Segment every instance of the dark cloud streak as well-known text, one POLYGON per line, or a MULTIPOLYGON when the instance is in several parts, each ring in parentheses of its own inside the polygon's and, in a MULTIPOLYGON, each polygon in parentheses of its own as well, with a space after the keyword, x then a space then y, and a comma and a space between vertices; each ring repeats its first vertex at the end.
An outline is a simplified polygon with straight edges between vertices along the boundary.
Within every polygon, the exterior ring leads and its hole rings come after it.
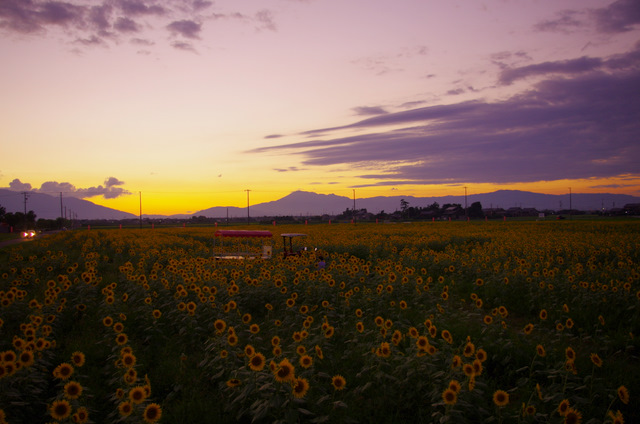
POLYGON ((640 86, 640 49, 604 60, 584 58, 573 61, 539 64, 511 70, 511 80, 533 75, 544 78, 529 89, 506 100, 492 102, 474 101, 420 108, 368 118, 346 126, 306 131, 301 135, 324 134, 324 138, 255 149, 254 154, 286 152, 302 155, 304 166, 346 165, 361 168, 364 172, 360 177, 372 180, 370 185, 429 184, 474 182, 497 183, 529 182, 570 178, 612 177, 624 174, 638 174, 640 159, 640 98, 637 94, 640 86), (355 128, 370 132, 347 137, 330 137, 338 131, 355 128), (392 124, 396 129, 374 130, 392 124))

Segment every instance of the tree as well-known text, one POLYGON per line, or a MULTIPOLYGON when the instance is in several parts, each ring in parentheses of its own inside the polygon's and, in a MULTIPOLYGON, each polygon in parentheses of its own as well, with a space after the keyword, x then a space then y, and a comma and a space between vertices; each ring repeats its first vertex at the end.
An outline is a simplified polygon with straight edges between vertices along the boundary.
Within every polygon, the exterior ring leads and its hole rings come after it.
POLYGON ((477 201, 479 202, 476 202, 472 203, 468 210, 468 214, 470 218, 481 218, 485 215, 483 214, 481 202, 477 201))

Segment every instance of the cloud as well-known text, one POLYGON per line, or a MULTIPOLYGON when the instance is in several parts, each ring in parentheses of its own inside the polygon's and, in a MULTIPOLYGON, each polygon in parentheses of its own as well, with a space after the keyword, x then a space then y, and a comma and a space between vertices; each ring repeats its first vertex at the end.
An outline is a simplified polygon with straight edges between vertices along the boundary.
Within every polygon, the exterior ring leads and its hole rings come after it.
POLYGON ((640 3, 636 0, 618 0, 604 8, 596 9, 592 11, 597 27, 600 31, 607 33, 618 33, 630 31, 634 25, 640 23, 640 3))
MULTIPOLYGON (((269 10, 258 10, 253 18, 237 12, 221 13, 212 13, 208 11, 215 3, 211 1, 197 0, 170 1, 166 0, 79 0, 67 1, 45 0, 0 0, 0 34, 26 34, 36 37, 48 36, 52 32, 58 31, 59 38, 86 47, 111 45, 120 46, 121 37, 136 35, 136 39, 149 39, 156 28, 167 28, 173 35, 200 41, 204 22, 224 18, 231 18, 248 25, 258 24, 259 29, 276 30, 274 15, 269 10)), ((191 44, 170 42, 177 48, 184 50, 195 51, 191 44)))
POLYGON ((166 14, 169 12, 164 7, 153 4, 148 5, 147 3, 154 3, 149 1, 141 0, 120 0, 116 2, 119 9, 128 15, 135 16, 157 15, 161 16, 166 14))
POLYGON ((592 71, 601 67, 603 63, 602 59, 597 58, 581 57, 581 58, 562 61, 548 62, 515 68, 507 68, 502 71, 499 78, 499 83, 503 85, 508 85, 519 79, 525 78, 531 76, 551 74, 563 74, 570 75, 592 71))
POLYGON ((115 22, 114 27, 117 31, 125 33, 126 32, 140 32, 140 27, 134 20, 127 18, 123 17, 119 17, 115 22))
POLYGON ((636 0, 617 0, 604 7, 584 10, 565 10, 558 12, 555 19, 546 20, 534 25, 534 29, 541 31, 570 33, 586 27, 590 24, 595 25, 596 30, 606 34, 627 32, 633 30, 634 25, 640 24, 640 3, 636 0))
POLYGON ((257 12, 255 16, 259 24, 259 29, 265 29, 273 31, 276 31, 277 29, 272 12, 268 10, 264 9, 257 12))
POLYGON ((280 172, 292 172, 299 171, 300 169, 294 166, 290 166, 292 167, 284 168, 274 168, 275 171, 280 172))
POLYGON ((569 33, 581 28, 585 25, 583 17, 584 13, 573 10, 564 10, 557 13, 557 17, 551 20, 547 20, 537 23, 534 27, 537 31, 546 32, 556 32, 569 33))
POLYGON ((9 187, 11 190, 18 191, 31 191, 32 187, 31 184, 27 183, 22 183, 19 179, 15 179, 10 182, 9 187))
POLYGON ((166 26, 168 30, 175 35, 180 35, 187 38, 195 39, 199 39, 199 34, 202 28, 201 24, 191 20, 182 20, 178 21, 175 21, 166 26))
POLYGON ((388 112, 384 109, 382 107, 376 106, 372 107, 364 106, 361 106, 353 108, 353 110, 356 114, 357 115, 378 115, 387 114, 388 112))
POLYGON ((175 41, 171 43, 172 47, 179 50, 188 51, 195 53, 197 53, 196 49, 193 46, 193 45, 187 42, 179 41, 175 41))
POLYGON ((575 63, 561 62, 535 65, 513 74, 511 78, 533 75, 545 77, 530 88, 507 99, 491 102, 480 100, 425 107, 371 117, 342 127, 324 128, 306 131, 297 136, 317 135, 314 139, 253 149, 251 153, 300 154, 304 166, 344 166, 361 170, 361 178, 372 181, 368 185, 491 183, 509 183, 578 178, 601 178, 629 174, 638 176, 640 124, 640 98, 635 87, 640 87, 640 49, 614 56, 600 62, 586 58, 575 63), (359 129, 362 135, 342 136, 345 129, 359 129))
POLYGON ((10 182, 9 189, 16 191, 29 191, 50 194, 64 193, 66 196, 78 198, 88 198, 98 196, 102 196, 107 199, 111 199, 131 194, 131 192, 121 187, 125 183, 114 177, 109 177, 104 181, 103 185, 99 185, 95 187, 83 188, 77 188, 72 184, 68 182, 63 182, 49 181, 42 183, 40 188, 32 188, 31 184, 27 183, 22 183, 18 178, 10 182))

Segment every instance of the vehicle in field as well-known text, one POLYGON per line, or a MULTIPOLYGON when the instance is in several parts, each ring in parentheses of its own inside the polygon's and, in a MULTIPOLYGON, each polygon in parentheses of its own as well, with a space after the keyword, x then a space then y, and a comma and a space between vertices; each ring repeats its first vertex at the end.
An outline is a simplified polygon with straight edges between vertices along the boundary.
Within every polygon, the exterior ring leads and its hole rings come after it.
POLYGON ((34 238, 36 235, 36 231, 34 230, 26 230, 21 233, 22 238, 34 238))
POLYGON ((271 259, 273 250, 273 234, 267 230, 217 230, 214 234, 214 247, 213 245, 214 258, 219 259, 244 260, 259 259, 271 259))

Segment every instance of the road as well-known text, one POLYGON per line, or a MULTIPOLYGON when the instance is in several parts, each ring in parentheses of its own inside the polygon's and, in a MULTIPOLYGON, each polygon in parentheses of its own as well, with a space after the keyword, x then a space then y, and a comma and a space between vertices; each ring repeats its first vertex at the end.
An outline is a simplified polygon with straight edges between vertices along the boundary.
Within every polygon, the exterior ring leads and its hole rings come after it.
POLYGON ((15 239, 7 240, 0 242, 0 248, 3 248, 12 245, 24 242, 28 242, 33 240, 36 238, 19 238, 15 239))

